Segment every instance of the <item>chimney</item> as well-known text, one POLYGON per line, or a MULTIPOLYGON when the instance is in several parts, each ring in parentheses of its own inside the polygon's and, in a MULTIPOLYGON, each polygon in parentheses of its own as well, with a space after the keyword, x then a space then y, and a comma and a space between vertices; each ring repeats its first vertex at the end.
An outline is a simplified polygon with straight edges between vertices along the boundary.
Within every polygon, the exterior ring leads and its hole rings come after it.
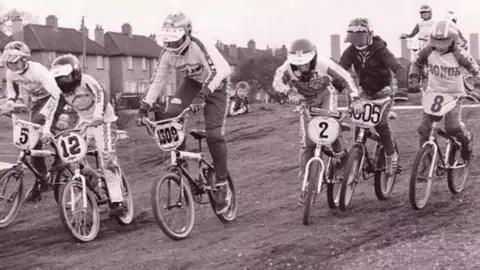
POLYGON ((219 40, 218 39, 215 45, 218 49, 223 50, 224 48, 224 47, 223 43, 219 40))
POLYGON ((236 45, 235 44, 231 44, 229 47, 229 53, 234 59, 238 60, 238 49, 236 45))
POLYGON ((158 44, 156 37, 156 35, 155 34, 151 34, 150 36, 149 34, 149 39, 150 39, 156 43, 158 44))
POLYGON ((412 51, 408 48, 407 44, 407 40, 405 39, 401 39, 401 57, 407 59, 405 60, 411 61, 412 51))
POLYGON ((474 59, 476 60, 480 59, 479 53, 480 55, 479 41, 479 37, 478 33, 471 33, 469 38, 469 42, 470 52, 474 59))
POLYGON ((22 18, 18 15, 17 15, 13 18, 12 19, 12 27, 11 25, 12 33, 12 38, 17 41, 23 41, 23 22, 22 18))
POLYGON ((341 54, 340 35, 336 34, 332 34, 331 37, 331 58, 335 60, 335 61, 339 61, 340 59, 341 54))
POLYGON ((250 49, 255 50, 256 48, 256 44, 254 40, 252 39, 248 41, 247 47, 250 49))
POLYGON ((84 26, 85 27, 82 27, 78 30, 83 34, 85 34, 88 39, 89 37, 89 30, 88 28, 84 26))
POLYGON ((124 23, 122 26, 122 33, 130 37, 131 39, 132 35, 132 28, 130 24, 128 23, 124 23))
POLYGON ((104 30, 101 25, 96 25, 95 32, 95 41, 103 47, 105 46, 104 30))
POLYGON ((55 29, 58 29, 58 20, 56 16, 54 15, 48 15, 46 18, 46 25, 51 27, 55 29))
POLYGON ((229 45, 225 44, 224 44, 223 48, 224 52, 228 55, 230 55, 229 49, 229 45))

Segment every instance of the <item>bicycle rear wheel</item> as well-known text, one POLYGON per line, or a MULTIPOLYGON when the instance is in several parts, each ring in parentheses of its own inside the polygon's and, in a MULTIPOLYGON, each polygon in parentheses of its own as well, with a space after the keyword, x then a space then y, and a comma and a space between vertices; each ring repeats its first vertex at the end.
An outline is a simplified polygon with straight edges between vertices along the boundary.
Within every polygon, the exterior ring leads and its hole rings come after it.
POLYGON ((447 170, 447 181, 449 190, 453 194, 457 194, 463 191, 466 185, 469 173, 469 164, 466 163, 461 156, 460 147, 452 147, 451 150, 450 155, 448 158, 448 162, 450 165, 455 167, 447 170))
POLYGON ((168 173, 154 182, 151 192, 151 203, 153 214, 158 225, 163 232, 170 238, 174 240, 183 240, 189 236, 193 228, 195 220, 195 209, 193 197, 189 186, 187 183, 183 183, 183 193, 181 189, 181 182, 182 180, 178 174, 174 173, 168 173), (160 210, 167 210, 169 211, 177 208, 181 208, 186 210, 186 220, 179 227, 179 229, 174 228, 173 225, 168 224, 169 220, 160 210), (160 195, 160 191, 163 184, 167 184, 168 192, 166 196, 160 195), (171 189, 173 184, 176 188, 173 192, 171 189), (165 206, 159 201, 161 200, 165 201, 165 206))
POLYGON ((59 199, 59 207, 61 219, 65 229, 77 242, 88 242, 94 240, 99 233, 100 225, 100 215, 96 199, 90 190, 86 186, 86 207, 84 208, 83 187, 81 182, 72 179, 71 181, 67 182, 61 192, 59 199), (91 211, 91 215, 87 213, 91 211))
POLYGON ((335 164, 331 161, 329 166, 331 167, 326 169, 329 173, 328 177, 331 181, 331 183, 326 183, 327 189, 327 202, 330 208, 333 209, 337 208, 339 204, 341 187, 342 182, 337 180, 337 175, 335 169, 335 164))
POLYGON ((355 145, 349 152, 341 188, 340 192, 340 196, 339 207, 342 211, 345 211, 347 207, 350 203, 353 197, 354 191, 359 178, 361 174, 360 175, 362 168, 360 167, 364 155, 362 147, 359 145, 355 145))
MULTIPOLYGON (((397 171, 392 177, 387 177, 386 170, 387 163, 386 162, 387 155, 385 149, 382 145, 379 150, 379 153, 377 157, 376 164, 376 170, 374 176, 374 188, 376 196, 379 200, 385 200, 389 198, 393 190, 396 181, 397 175, 397 171)), ((396 142, 394 141, 395 152, 399 155, 399 154, 396 142)))
POLYGON ((17 168, 11 168, 6 170, 1 174, 0 179, 0 228, 4 228, 10 225, 13 221, 17 215, 19 211, 23 201, 23 171, 17 168), (10 192, 6 191, 8 186, 12 187, 10 192), (9 207, 5 207, 4 204, 11 206, 9 207))
MULTIPOLYGON (((413 208, 417 210, 424 208, 428 201, 431 193, 432 181, 432 177, 429 177, 429 173, 432 167, 432 166, 436 166, 436 160, 433 160, 434 153, 434 149, 432 145, 426 145, 420 149, 416 156, 412 169, 410 180, 409 195, 410 202, 413 208), (417 193, 417 189, 422 185, 420 184, 425 184, 425 191, 417 193)), ((435 170, 432 172, 435 173, 435 170)))
MULTIPOLYGON (((236 219, 237 209, 236 191, 234 186, 233 181, 229 174, 227 180, 228 182, 228 187, 226 199, 227 199, 229 206, 227 212, 221 214, 217 214, 215 210, 215 198, 213 192, 210 190, 207 192, 209 199, 210 204, 215 214, 219 220, 223 223, 228 223, 236 219)), ((207 183, 211 186, 214 181, 215 173, 210 169, 207 178, 207 183)))

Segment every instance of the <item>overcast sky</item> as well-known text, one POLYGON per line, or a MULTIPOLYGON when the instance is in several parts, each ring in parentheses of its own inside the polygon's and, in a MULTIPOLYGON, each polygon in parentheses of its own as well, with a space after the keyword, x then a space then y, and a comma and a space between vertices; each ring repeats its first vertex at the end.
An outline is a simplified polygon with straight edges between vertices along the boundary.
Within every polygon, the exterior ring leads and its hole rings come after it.
POLYGON ((168 13, 181 10, 192 19, 194 29, 213 38, 221 40, 225 43, 235 43, 241 46, 246 46, 247 41, 252 38, 256 41, 258 48, 264 48, 268 45, 275 47, 291 43, 294 39, 304 37, 313 40, 322 54, 330 55, 330 33, 341 33, 342 42, 349 19, 359 16, 366 16, 372 21, 376 33, 385 39, 394 53, 400 56, 400 43, 397 37, 403 32, 410 32, 420 19, 418 11, 421 4, 429 4, 433 8, 434 18, 443 17, 446 11, 453 10, 459 15, 459 27, 466 36, 470 33, 480 32, 480 0, 362 0, 239 0, 163 0, 3 0, 4 9, 15 8, 33 13, 39 17, 39 23, 44 24, 46 15, 56 14, 60 26, 79 28, 82 14, 86 17, 86 23, 92 39, 96 23, 102 25, 105 30, 119 32, 123 23, 130 22, 134 33, 146 35, 158 32, 164 18, 168 13))

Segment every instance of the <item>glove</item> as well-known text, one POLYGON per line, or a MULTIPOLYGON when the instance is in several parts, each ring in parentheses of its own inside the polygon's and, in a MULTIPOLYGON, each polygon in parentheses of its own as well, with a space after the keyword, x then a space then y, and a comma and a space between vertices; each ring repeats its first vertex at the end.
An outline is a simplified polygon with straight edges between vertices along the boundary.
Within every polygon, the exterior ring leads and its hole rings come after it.
POLYGON ((2 115, 11 113, 13 111, 15 103, 13 100, 8 100, 2 107, 0 112, 2 115))
POLYGON ((190 108, 193 113, 195 113, 201 110, 205 105, 206 100, 206 96, 201 93, 199 93, 193 100, 191 104, 190 103, 190 108))
POLYGON ((45 126, 43 126, 41 133, 41 135, 40 140, 42 144, 44 144, 46 143, 53 138, 54 138, 53 134, 51 133, 50 128, 48 128, 45 126))
POLYGON ((364 112, 364 107, 362 103, 360 102, 360 98, 357 96, 353 96, 352 99, 352 105, 351 105, 353 109, 354 114, 358 115, 364 112))
POLYGON ((103 117, 99 116, 94 116, 92 121, 91 124, 93 127, 97 127, 103 125, 103 117))
POLYGON ((144 102, 142 102, 138 112, 137 117, 135 120, 135 124, 138 126, 143 126, 143 118, 148 116, 148 112, 150 108, 150 105, 144 102))

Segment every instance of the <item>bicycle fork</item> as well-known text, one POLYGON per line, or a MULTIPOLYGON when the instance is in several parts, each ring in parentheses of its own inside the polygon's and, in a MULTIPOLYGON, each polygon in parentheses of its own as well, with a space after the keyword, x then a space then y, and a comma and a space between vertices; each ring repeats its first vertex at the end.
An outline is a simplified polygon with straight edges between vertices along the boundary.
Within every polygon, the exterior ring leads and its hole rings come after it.
MULTIPOLYGON (((435 136, 436 132, 437 122, 433 122, 432 125, 429 135, 428 141, 427 141, 421 146, 423 147, 427 147, 425 146, 430 145, 433 147, 434 153, 431 162, 428 174, 428 179, 432 178, 436 166, 436 162, 438 154, 438 147, 436 143, 435 142, 435 136)), ((447 158, 450 152, 450 145, 448 142, 446 150, 447 158)))
MULTIPOLYGON (((312 163, 312 162, 316 161, 320 162, 320 167, 321 167, 320 171, 320 175, 319 175, 317 187, 316 194, 320 194, 321 190, 321 184, 323 181, 324 174, 324 170, 325 168, 324 163, 320 156, 322 146, 317 144, 313 157, 309 159, 305 167, 305 171, 303 179, 302 187, 301 191, 302 193, 306 192, 306 189, 309 176, 309 169, 312 163)), ((331 159, 329 159, 329 162, 331 162, 331 159)))
MULTIPOLYGON (((74 175, 71 179, 75 180, 79 179, 81 183, 82 189, 82 194, 81 194, 83 202, 82 205, 82 210, 84 211, 86 210, 88 205, 87 200, 87 191, 86 178, 82 175, 80 167, 80 165, 76 163, 74 171, 74 175)), ((71 203, 71 207, 73 213, 75 210, 76 201, 76 197, 73 191, 73 186, 72 188, 70 197, 71 203)))

